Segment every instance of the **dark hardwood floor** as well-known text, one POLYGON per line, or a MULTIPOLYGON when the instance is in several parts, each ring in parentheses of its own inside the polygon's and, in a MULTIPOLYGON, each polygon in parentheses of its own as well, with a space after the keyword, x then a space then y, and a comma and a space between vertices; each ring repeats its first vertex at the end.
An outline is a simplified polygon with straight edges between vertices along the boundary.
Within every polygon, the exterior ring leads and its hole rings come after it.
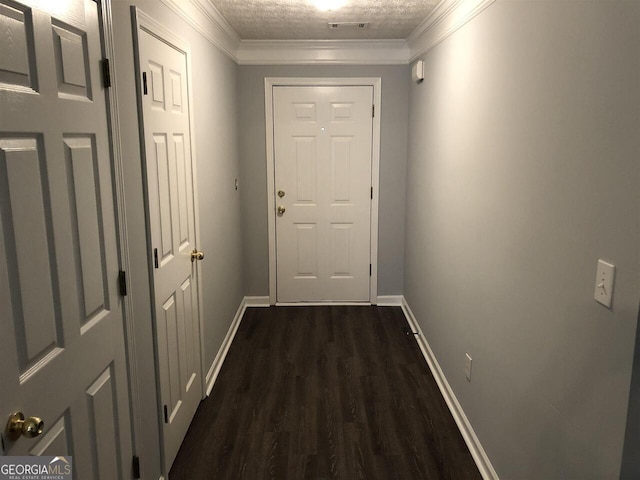
POLYGON ((201 403, 170 473, 169 480, 244 479, 481 479, 480 475, 399 307, 338 306, 316 307, 279 307, 247 309, 211 395, 201 403))

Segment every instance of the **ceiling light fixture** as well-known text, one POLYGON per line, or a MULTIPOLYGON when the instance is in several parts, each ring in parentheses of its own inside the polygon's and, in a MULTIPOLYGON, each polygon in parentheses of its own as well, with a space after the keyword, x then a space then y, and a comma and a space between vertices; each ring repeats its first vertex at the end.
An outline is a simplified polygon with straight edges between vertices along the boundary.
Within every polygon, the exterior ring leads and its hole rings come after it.
POLYGON ((344 6, 347 0, 312 0, 317 9, 321 11, 327 11, 336 10, 344 6))

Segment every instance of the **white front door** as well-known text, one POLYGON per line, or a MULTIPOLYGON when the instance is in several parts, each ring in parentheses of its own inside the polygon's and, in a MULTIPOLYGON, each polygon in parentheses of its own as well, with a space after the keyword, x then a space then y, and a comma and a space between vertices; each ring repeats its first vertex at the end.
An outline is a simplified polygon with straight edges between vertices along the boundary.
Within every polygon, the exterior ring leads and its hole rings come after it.
POLYGON ((369 301, 371 249, 372 123, 373 86, 273 86, 273 103, 275 178, 276 232, 277 302, 332 301, 369 301))
POLYGON ((194 201, 190 124, 187 57, 185 49, 170 42, 162 32, 147 30, 142 13, 138 12, 139 69, 142 80, 143 127, 149 215, 153 260, 154 306, 163 416, 163 432, 165 467, 168 472, 202 397, 202 387, 197 276, 198 261, 192 261, 191 253, 196 247, 194 201))
POLYGON ((119 266, 105 92, 100 69, 101 41, 98 6, 93 0, 70 0, 63 2, 23 2, 0 0, 0 224, 0 331, 3 339, 0 349, 0 424, 3 429, 10 414, 19 411, 44 420, 44 432, 36 438, 12 438, 3 430, 3 452, 8 455, 40 455, 73 456, 75 479, 131 479, 131 438, 122 308, 118 287, 119 266))

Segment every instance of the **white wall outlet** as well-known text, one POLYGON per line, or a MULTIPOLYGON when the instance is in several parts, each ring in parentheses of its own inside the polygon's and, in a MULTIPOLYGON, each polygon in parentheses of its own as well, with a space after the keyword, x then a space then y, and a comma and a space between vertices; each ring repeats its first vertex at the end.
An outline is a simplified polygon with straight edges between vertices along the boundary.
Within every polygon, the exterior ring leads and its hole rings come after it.
POLYGON ((594 296, 595 300, 609 308, 611 307, 615 270, 615 266, 602 260, 598 260, 595 287, 594 296))
POLYGON ((470 382, 471 380, 472 360, 471 356, 467 353, 465 355, 465 375, 468 381, 470 382))

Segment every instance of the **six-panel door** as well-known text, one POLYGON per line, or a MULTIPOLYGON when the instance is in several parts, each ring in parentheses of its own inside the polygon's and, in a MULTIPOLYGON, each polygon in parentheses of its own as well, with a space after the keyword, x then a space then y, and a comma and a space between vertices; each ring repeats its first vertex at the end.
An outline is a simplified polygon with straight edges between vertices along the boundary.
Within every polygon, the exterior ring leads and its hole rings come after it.
POLYGON ((275 175, 276 207, 282 207, 276 219, 277 302, 322 301, 369 301, 370 258, 372 127, 373 86, 275 86, 273 90, 275 175))
POLYGON ((16 411, 45 420, 42 436, 11 441, 3 434, 5 453, 9 455, 52 455, 73 456, 75 479, 109 479, 130 478, 131 442, 121 300, 118 294, 118 257, 105 93, 101 80, 101 42, 98 6, 93 0, 70 0, 63 2, 21 2, 0 0, 0 207, 0 330, 2 337, 0 352, 0 420, 3 429, 8 416, 16 411))
POLYGON ((149 216, 152 248, 154 252, 153 267, 154 298, 161 394, 164 413, 163 432, 165 467, 168 472, 202 397, 197 277, 196 273, 197 263, 191 261, 191 252, 196 248, 190 123, 188 93, 188 65, 185 51, 141 27, 138 34, 140 73, 146 80, 146 92, 142 90, 143 121, 149 216))

